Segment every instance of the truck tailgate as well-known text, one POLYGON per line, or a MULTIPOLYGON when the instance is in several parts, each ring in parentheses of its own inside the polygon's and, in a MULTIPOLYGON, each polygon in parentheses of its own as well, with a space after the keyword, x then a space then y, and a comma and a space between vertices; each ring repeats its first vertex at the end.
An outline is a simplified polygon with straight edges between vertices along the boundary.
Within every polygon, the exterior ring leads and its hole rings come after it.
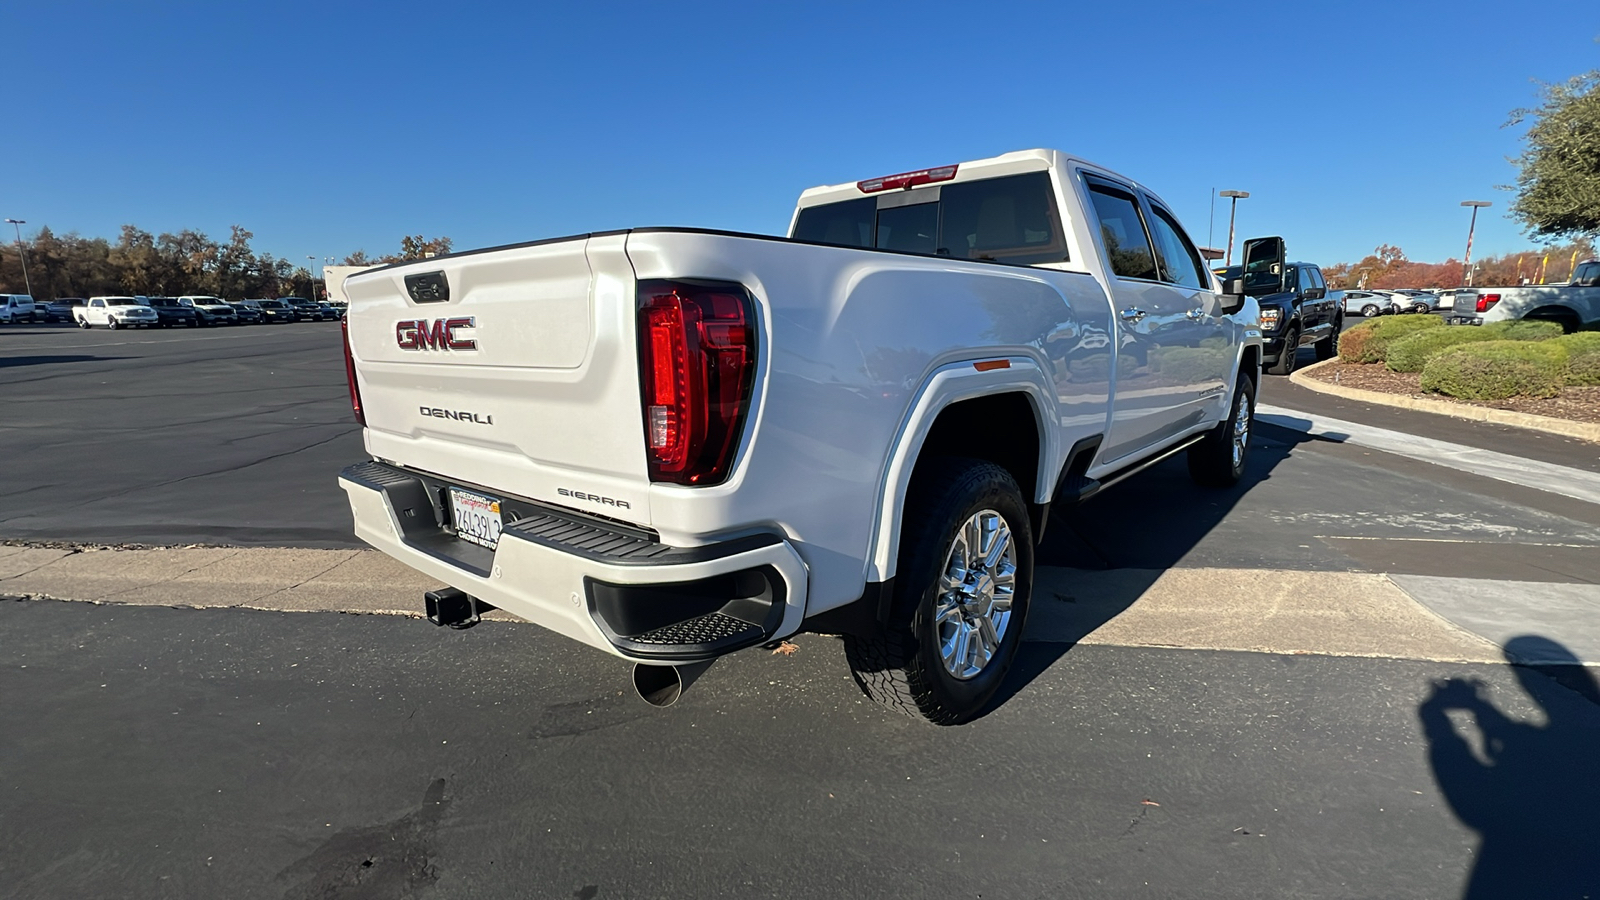
POLYGON ((632 271, 623 252, 624 234, 580 237, 414 262, 354 275, 347 279, 349 337, 366 421, 366 448, 375 458, 495 491, 649 525, 648 487, 635 334, 632 271))

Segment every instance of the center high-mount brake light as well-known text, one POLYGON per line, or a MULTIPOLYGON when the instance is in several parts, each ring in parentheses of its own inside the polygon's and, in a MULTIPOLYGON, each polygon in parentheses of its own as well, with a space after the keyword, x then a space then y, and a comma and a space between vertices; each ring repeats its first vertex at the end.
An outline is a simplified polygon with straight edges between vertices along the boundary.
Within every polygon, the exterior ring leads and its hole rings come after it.
POLYGON ((361 425, 365 427, 365 421, 350 341, 348 319, 341 319, 341 326, 345 366, 349 393, 355 419, 361 425))
POLYGON ((692 281, 645 281, 638 284, 638 330, 644 424, 651 481, 703 486, 722 482, 728 474, 751 396, 755 366, 755 323, 751 296, 738 284, 692 281))
POLYGON ((1476 302, 1475 312, 1484 313, 1490 310, 1499 302, 1501 298, 1499 294, 1485 294, 1479 296, 1476 302))
POLYGON ((951 180, 956 176, 958 165, 950 165, 941 167, 921 170, 876 178, 858 182, 857 188, 864 193, 871 193, 895 189, 906 189, 920 185, 951 180))

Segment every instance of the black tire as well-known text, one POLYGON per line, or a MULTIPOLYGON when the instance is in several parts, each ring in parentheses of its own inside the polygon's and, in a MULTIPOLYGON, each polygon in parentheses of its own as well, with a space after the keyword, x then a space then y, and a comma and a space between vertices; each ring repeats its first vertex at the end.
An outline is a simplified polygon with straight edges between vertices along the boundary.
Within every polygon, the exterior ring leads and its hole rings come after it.
POLYGON ((1369 304, 1362 307, 1360 313, 1363 318, 1372 318, 1381 315, 1382 311, 1376 304, 1369 304))
POLYGON ((90 328, 90 323, 88 323, 86 319, 80 319, 76 321, 80 329, 86 330, 90 328))
POLYGON ((109 330, 117 330, 120 326, 118 322, 113 317, 108 317, 108 322, 107 322, 109 330))
POLYGON ((1315 342, 1314 347, 1316 358, 1321 362, 1332 358, 1337 355, 1340 336, 1343 324, 1341 316, 1334 320, 1332 333, 1327 337, 1315 342))
POLYGON ((1276 362, 1266 368, 1267 373, 1275 375, 1290 375, 1296 367, 1300 336, 1299 327, 1291 325, 1285 337, 1284 348, 1276 362))
POLYGON ((1252 432, 1255 402, 1255 382, 1241 371, 1227 417, 1203 439, 1187 450, 1187 463, 1192 480, 1200 485, 1210 487, 1231 487, 1239 482, 1247 465, 1250 436, 1252 432), (1239 453, 1235 456, 1234 447, 1241 404, 1245 406, 1243 437, 1239 453))
POLYGON ((854 679, 866 696, 908 714, 941 725, 958 725, 981 715, 1001 685, 1017 653, 1025 626, 1033 578, 1033 540, 1027 506, 1015 481, 1003 467, 984 461, 959 458, 938 458, 920 466, 907 499, 890 622, 874 635, 845 635, 844 645, 854 679), (973 517, 988 509, 997 512, 1011 532, 1015 569, 1011 611, 994 653, 972 678, 959 679, 947 669, 940 655, 939 626, 935 619, 939 583, 961 528, 973 517))

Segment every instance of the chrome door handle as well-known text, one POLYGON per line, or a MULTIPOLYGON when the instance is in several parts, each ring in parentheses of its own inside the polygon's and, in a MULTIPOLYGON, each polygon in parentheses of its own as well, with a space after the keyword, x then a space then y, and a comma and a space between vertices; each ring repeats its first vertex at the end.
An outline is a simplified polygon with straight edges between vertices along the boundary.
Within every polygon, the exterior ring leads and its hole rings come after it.
POLYGON ((1143 319, 1147 314, 1144 310, 1130 307, 1121 311, 1120 316, 1125 322, 1137 322, 1143 319))

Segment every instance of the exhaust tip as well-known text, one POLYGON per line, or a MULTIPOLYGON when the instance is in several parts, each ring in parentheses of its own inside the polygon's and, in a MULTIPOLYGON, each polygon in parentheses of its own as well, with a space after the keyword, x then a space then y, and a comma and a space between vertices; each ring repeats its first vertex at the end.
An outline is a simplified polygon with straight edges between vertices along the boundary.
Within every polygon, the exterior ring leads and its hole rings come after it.
POLYGON ((633 667, 632 680, 635 690, 644 701, 657 708, 666 708, 674 705, 693 682, 711 665, 711 661, 679 666, 637 664, 633 667))

